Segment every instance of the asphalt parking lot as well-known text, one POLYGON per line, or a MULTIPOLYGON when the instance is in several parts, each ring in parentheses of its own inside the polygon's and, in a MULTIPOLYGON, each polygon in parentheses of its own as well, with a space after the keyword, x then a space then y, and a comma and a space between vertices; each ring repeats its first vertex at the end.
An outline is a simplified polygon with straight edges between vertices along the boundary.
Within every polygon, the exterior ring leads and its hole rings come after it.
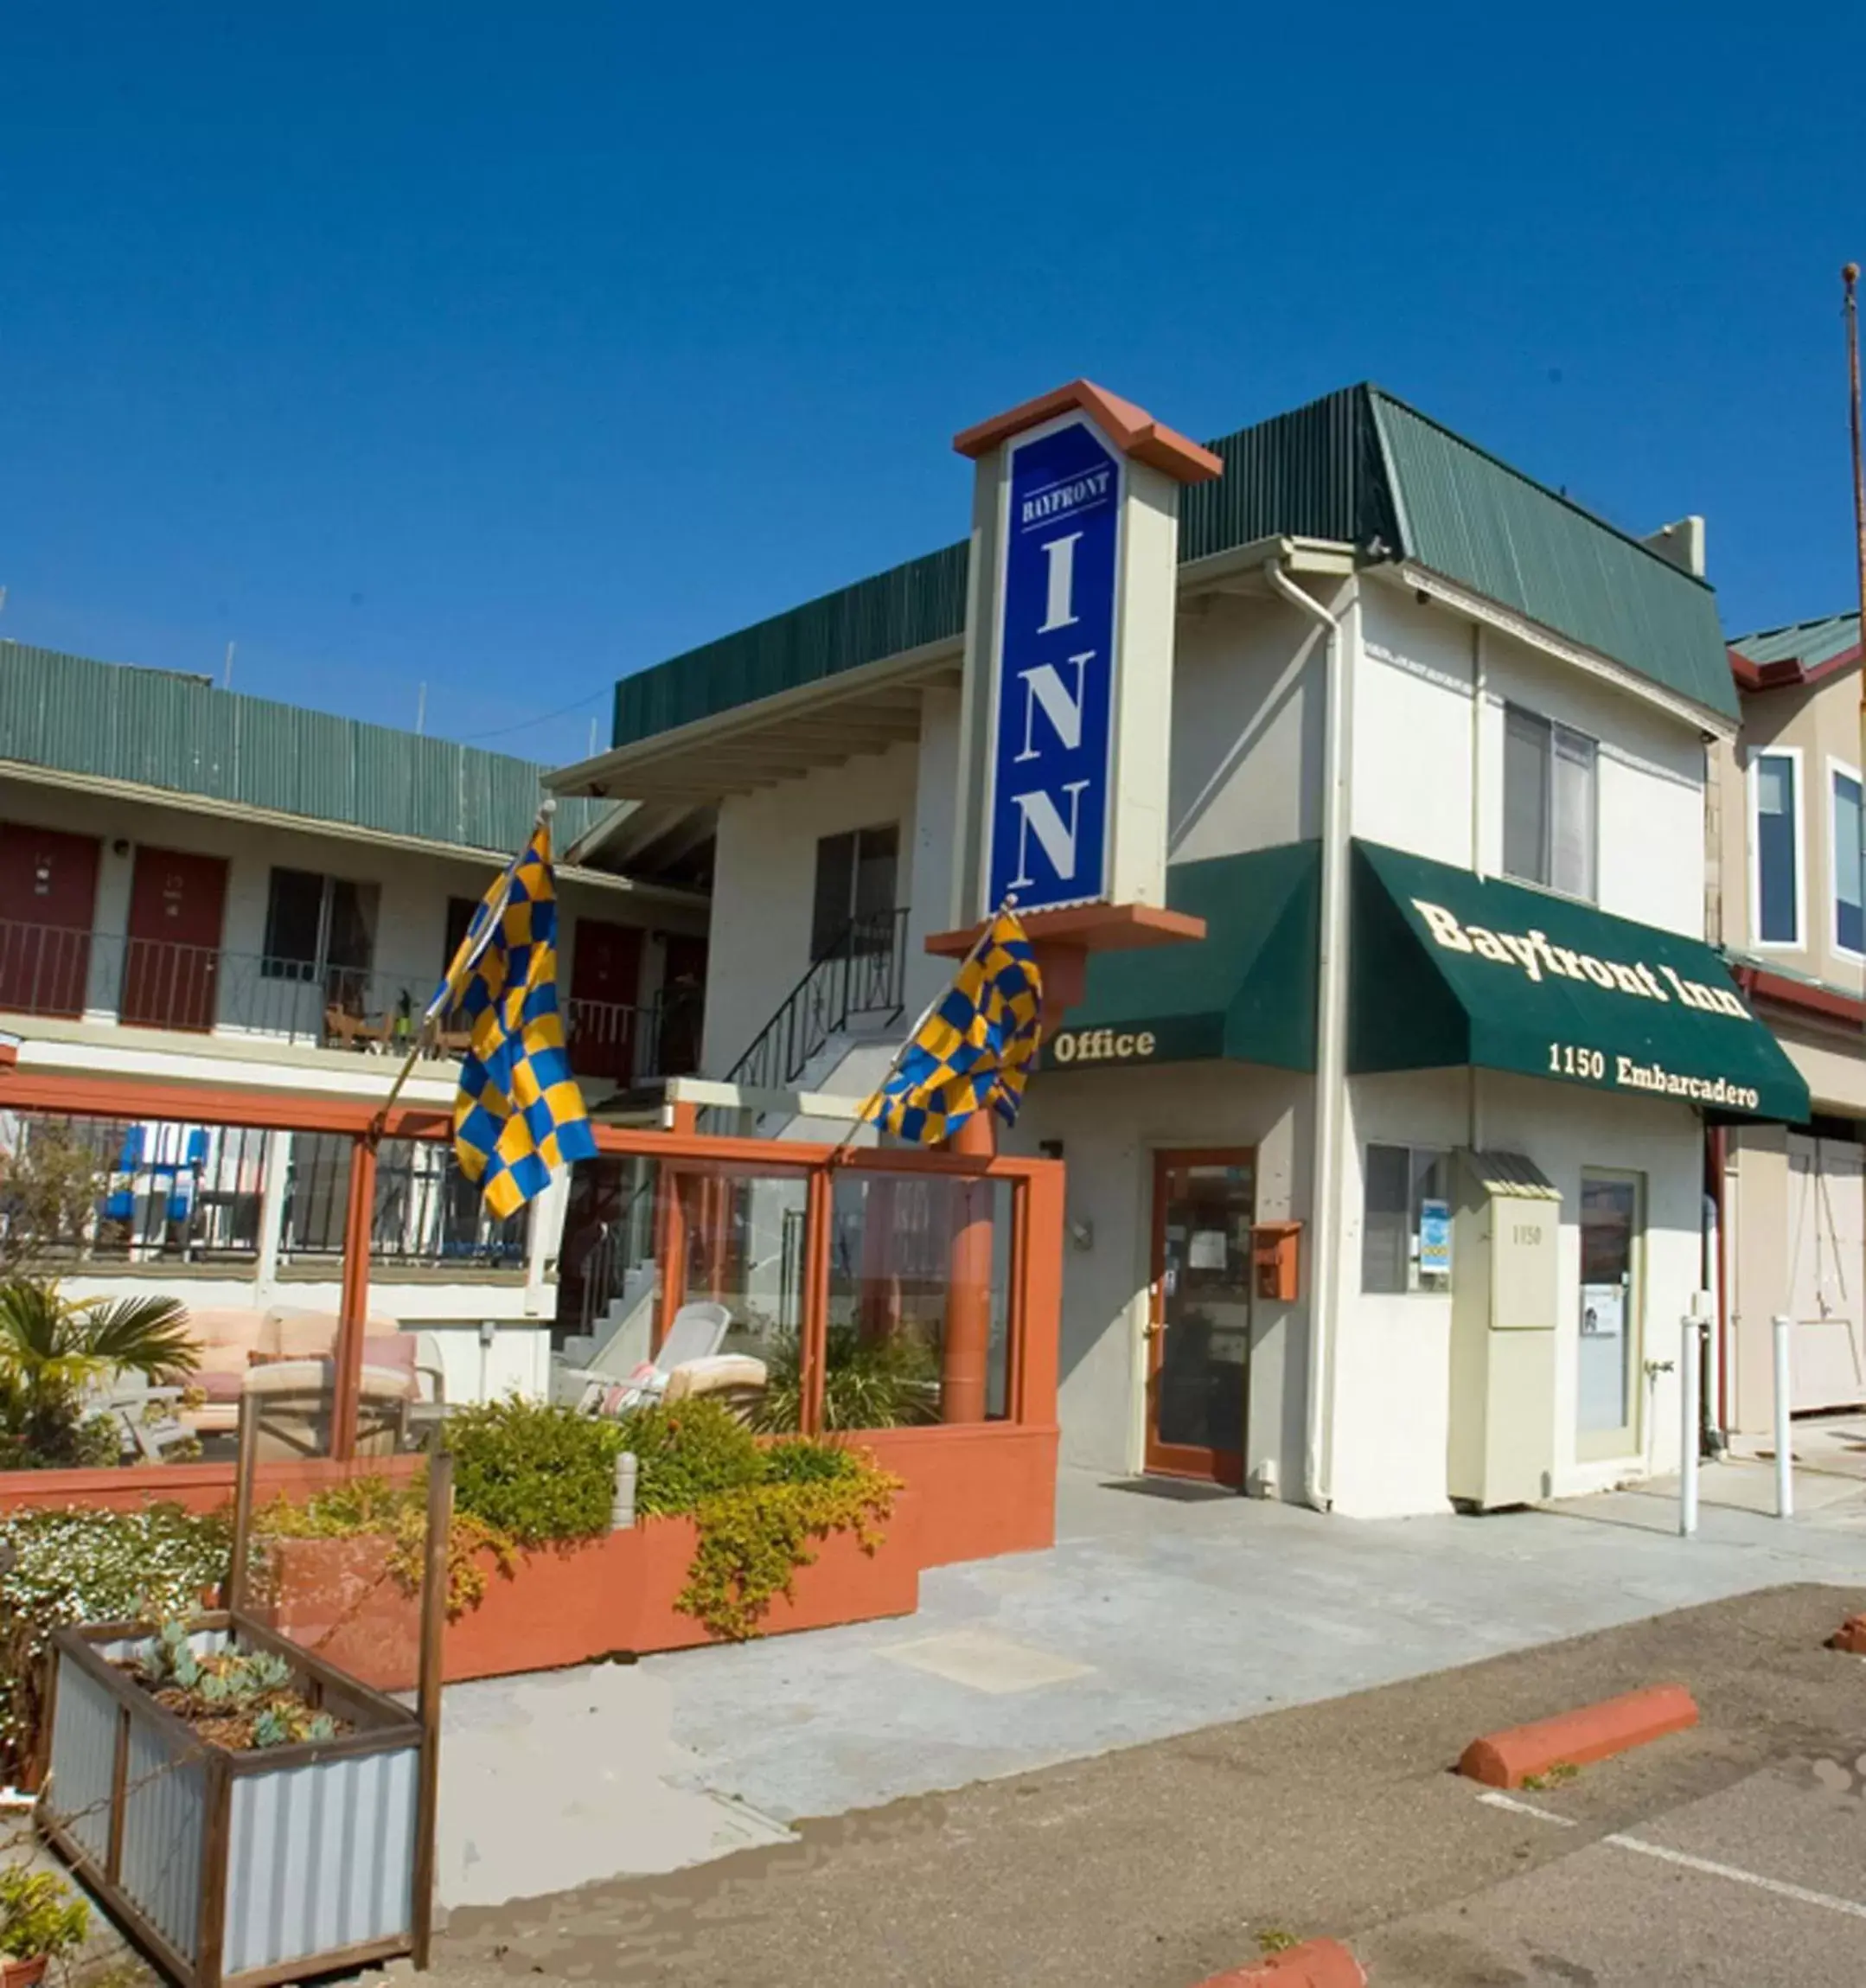
POLYGON ((1029 1988, 1185 1988, 1287 1938, 1333 1934, 1355 1947, 1377 1988, 1665 1988, 1665 1985, 1860 1984, 1866 1971, 1866 1670, 1821 1642, 1866 1594, 1822 1585, 1767 1590, 1367 1691, 797 1828, 796 1838, 660 1877, 610 1882, 512 1906, 456 1912, 437 1948, 437 1977, 451 1988, 485 1988, 516 1978, 773 1988, 841 1984, 932 1988, 1001 1982, 1029 1988), (1502 1804, 1447 1771, 1468 1738, 1652 1682, 1686 1683, 1703 1713, 1699 1728, 1502 1804))

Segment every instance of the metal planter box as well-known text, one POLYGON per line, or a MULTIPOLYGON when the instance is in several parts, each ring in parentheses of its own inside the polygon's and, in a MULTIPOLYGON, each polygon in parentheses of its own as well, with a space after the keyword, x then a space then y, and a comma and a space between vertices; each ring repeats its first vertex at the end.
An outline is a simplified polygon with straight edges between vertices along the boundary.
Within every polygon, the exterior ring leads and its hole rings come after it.
POLYGON ((151 1632, 131 1623, 67 1628, 55 1635, 48 1783, 42 1805, 42 1823, 54 1844, 154 1960, 186 1988, 254 1988, 411 1953, 425 1965, 431 1907, 432 1787, 420 1716, 242 1616, 215 1612, 195 1619, 189 1640, 201 1655, 227 1644, 274 1651, 291 1663, 307 1697, 354 1728, 335 1740, 237 1753, 204 1741, 118 1666, 151 1632))

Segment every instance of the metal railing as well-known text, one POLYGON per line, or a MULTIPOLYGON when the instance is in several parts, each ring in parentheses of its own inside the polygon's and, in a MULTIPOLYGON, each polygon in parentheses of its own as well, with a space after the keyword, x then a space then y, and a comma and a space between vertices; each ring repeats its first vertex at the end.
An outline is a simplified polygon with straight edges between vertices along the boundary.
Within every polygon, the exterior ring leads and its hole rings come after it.
POLYGON ((750 1088, 782 1089, 793 1084, 832 1038, 861 1020, 882 1027, 899 1018, 904 1004, 907 907, 852 922, 825 956, 815 962, 726 1076, 725 1081, 750 1088))
POLYGON ((642 1173, 621 1214, 599 1228, 596 1241, 582 1262, 577 1330, 590 1336, 596 1323, 623 1292, 629 1273, 651 1262, 654 1255, 655 1219, 660 1171, 654 1162, 637 1162, 642 1173))
MULTIPOLYGON (((89 1017, 185 1032, 228 1034, 364 1052, 406 1053, 440 976, 428 968, 343 966, 0 920, 0 1012, 72 1019, 89 1017)), ((562 1003, 572 1064, 579 1074, 636 1083, 660 1073, 660 1005, 639 1007, 572 998, 562 1003)), ((463 1026, 443 1025, 439 1045, 446 1054, 463 1054, 469 1043, 463 1026)))
MULTIPOLYGON (((0 1140, 0 1259, 72 1263, 255 1263, 261 1254, 272 1135, 254 1128, 163 1121, 142 1122, 20 1113, 0 1140)), ((405 1266, 521 1269, 528 1249, 529 1211, 501 1222, 486 1215, 478 1190, 461 1172, 451 1145, 391 1139, 379 1147, 371 1249, 377 1261, 405 1266)), ((342 1256, 352 1141, 344 1135, 300 1133, 284 1136, 286 1173, 278 1241, 281 1262, 342 1256)))

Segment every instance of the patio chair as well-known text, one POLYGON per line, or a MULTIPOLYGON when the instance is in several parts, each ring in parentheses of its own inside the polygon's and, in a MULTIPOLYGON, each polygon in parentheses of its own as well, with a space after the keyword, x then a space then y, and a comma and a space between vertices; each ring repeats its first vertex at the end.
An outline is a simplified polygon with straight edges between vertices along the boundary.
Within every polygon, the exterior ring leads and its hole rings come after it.
POLYGON ((732 1324, 730 1311, 723 1305, 707 1301, 686 1304, 678 1309, 660 1352, 623 1379, 594 1369, 560 1368, 559 1378, 583 1383, 577 1406, 585 1413, 611 1415, 663 1397, 669 1378, 678 1368, 717 1356, 732 1324))
POLYGON ((152 1385, 128 1372, 119 1372, 96 1398, 96 1412, 107 1416, 118 1425, 121 1455, 144 1462, 167 1462, 169 1450, 195 1443, 195 1430, 182 1419, 178 1406, 186 1390, 176 1385, 152 1385))

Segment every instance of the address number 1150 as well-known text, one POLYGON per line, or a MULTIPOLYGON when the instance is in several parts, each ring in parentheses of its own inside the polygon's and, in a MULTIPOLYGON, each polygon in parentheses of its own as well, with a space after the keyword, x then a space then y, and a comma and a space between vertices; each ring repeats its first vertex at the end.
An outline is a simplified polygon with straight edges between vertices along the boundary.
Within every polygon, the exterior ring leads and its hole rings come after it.
POLYGON ((1603 1052, 1588 1048, 1551 1042, 1549 1047, 1549 1071, 1553 1074, 1597 1081, 1603 1080, 1606 1073, 1606 1059, 1603 1052))

